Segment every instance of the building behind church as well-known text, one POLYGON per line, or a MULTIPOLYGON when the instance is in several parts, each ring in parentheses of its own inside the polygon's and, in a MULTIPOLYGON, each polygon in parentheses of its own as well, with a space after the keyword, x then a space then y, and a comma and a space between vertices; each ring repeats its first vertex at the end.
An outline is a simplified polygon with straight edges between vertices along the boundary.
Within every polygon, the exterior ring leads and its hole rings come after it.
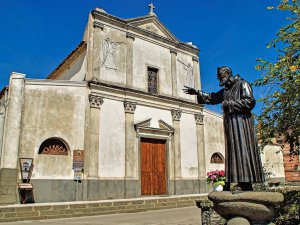
POLYGON ((224 141, 222 117, 198 105, 194 96, 183 94, 183 85, 201 88, 199 60, 199 50, 193 45, 181 42, 159 21, 152 8, 148 15, 130 19, 122 19, 109 14, 98 7, 90 13, 82 41, 46 79, 32 79, 20 73, 11 73, 9 85, 1 91, 0 138, 1 163, 0 168, 0 203, 18 203, 17 184, 21 182, 19 158, 32 158, 34 165, 30 182, 35 186, 33 191, 36 202, 44 202, 132 198, 144 196, 194 194, 207 192, 206 172, 215 169, 224 169, 224 141), (75 175, 80 182, 74 181, 74 153, 78 150, 82 150, 84 168, 75 175))

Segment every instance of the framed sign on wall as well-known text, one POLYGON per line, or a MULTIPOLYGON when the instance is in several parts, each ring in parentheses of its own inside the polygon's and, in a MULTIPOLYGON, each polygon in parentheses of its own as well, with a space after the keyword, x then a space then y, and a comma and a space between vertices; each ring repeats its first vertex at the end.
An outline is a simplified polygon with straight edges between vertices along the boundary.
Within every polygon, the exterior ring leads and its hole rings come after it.
POLYGON ((19 158, 20 167, 21 175, 21 176, 23 183, 29 183, 31 176, 33 165, 33 158, 19 158))

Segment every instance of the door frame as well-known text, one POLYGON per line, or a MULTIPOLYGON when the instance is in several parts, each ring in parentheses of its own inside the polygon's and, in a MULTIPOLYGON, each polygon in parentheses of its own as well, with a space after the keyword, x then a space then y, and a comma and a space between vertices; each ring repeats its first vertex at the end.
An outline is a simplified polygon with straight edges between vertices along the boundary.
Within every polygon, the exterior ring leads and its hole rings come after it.
MULTIPOLYGON (((165 173, 166 179, 166 194, 164 195, 169 195, 169 190, 170 174, 169 169, 170 171, 169 164, 170 166, 169 157, 169 152, 170 148, 169 146, 171 142, 169 137, 163 137, 161 136, 159 137, 151 135, 144 135, 144 134, 138 136, 138 177, 139 181, 140 195, 143 196, 149 196, 147 195, 142 195, 141 184, 141 139, 143 138, 147 138, 152 139, 161 140, 165 141, 165 161, 166 175, 165 173)), ((158 195, 148 195, 151 196, 160 196, 158 195)))

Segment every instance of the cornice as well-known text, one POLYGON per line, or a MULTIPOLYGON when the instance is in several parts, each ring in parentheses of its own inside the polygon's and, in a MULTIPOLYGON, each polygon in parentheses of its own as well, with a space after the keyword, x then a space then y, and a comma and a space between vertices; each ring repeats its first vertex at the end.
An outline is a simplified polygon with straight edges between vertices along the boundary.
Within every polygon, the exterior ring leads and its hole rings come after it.
POLYGON ((127 32, 126 33, 126 38, 131 38, 129 39, 135 40, 135 38, 134 34, 127 32))
POLYGON ((200 51, 199 49, 185 43, 170 39, 148 31, 130 24, 129 23, 128 21, 124 20, 106 13, 98 11, 99 10, 94 10, 91 12, 93 17, 96 21, 97 22, 102 23, 100 22, 105 22, 112 25, 116 26, 125 30, 125 32, 131 31, 155 40, 158 41, 165 43, 179 49, 186 51, 195 55, 198 55, 200 51))
MULTIPOLYGON (((155 102, 158 108, 160 104, 166 105, 165 109, 170 109, 176 105, 180 107, 184 111, 188 111, 192 113, 198 112, 199 110, 203 109, 203 105, 185 100, 181 98, 176 98, 168 96, 162 95, 151 95, 147 92, 130 88, 118 86, 117 85, 109 84, 97 81, 88 81, 88 87, 95 92, 96 91, 102 92, 106 97, 110 97, 113 99, 118 99, 123 102, 125 98, 129 101, 137 102, 136 98, 137 99, 142 99, 143 102, 155 102)), ((141 104, 139 100, 139 104, 141 104)))
POLYGON ((25 79, 25 84, 28 85, 37 85, 54 86, 66 86, 81 87, 85 87, 87 86, 87 82, 85 81, 76 81, 64 80, 60 80, 42 79, 25 79))
POLYGON ((95 28, 100 28, 102 31, 104 28, 104 24, 100 22, 96 21, 94 21, 93 26, 95 28))

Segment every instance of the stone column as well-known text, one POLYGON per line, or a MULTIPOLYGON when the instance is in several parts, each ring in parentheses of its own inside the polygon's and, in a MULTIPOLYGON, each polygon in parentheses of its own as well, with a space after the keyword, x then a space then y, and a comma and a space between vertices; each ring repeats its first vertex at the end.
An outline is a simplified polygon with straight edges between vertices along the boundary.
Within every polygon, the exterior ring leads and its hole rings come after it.
POLYGON ((133 42, 135 39, 135 38, 131 33, 127 33, 126 35, 127 41, 127 47, 126 64, 126 86, 128 87, 132 87, 133 85, 133 42))
POLYGON ((170 51, 171 55, 171 69, 172 85, 172 96, 175 97, 178 95, 177 90, 177 80, 176 67, 177 51, 175 49, 171 49, 170 51))
POLYGON ((200 74, 200 72, 199 59, 196 57, 192 57, 193 63, 193 72, 195 89, 199 89, 201 90, 200 74))
POLYGON ((135 149, 135 142, 136 136, 134 126, 134 114, 136 107, 136 103, 127 101, 124 102, 125 120, 125 197, 127 198, 136 197, 135 188, 134 181, 132 180, 136 179, 137 175, 136 173, 137 169, 137 155, 135 149))
POLYGON ((206 177, 206 158, 205 151, 204 132, 204 122, 203 108, 200 113, 193 116, 195 116, 196 128, 197 144, 198 162, 198 178, 201 179, 205 179, 206 177))
POLYGON ((175 180, 178 179, 180 179, 182 177, 181 172, 181 152, 180 133, 180 126, 181 110, 173 109, 171 112, 172 116, 174 131, 174 138, 173 142, 174 154, 174 164, 175 169, 174 174, 175 180))
POLYGON ((12 73, 10 79, 8 99, 9 99, 8 106, 7 118, 6 118, 4 131, 2 151, 0 175, 0 204, 13 203, 17 203, 17 185, 18 169, 19 145, 21 126, 21 122, 23 107, 24 97, 25 79, 25 75, 17 73, 12 73))
POLYGON ((103 98, 94 93, 93 93, 89 95, 90 109, 90 132, 89 137, 90 135, 89 148, 89 158, 88 173, 88 177, 91 178, 98 178, 99 176, 99 149, 100 119, 100 108, 103 102, 103 98))
POLYGON ((99 81, 97 80, 101 80, 101 74, 102 54, 102 47, 103 41, 101 36, 103 35, 101 34, 104 28, 104 25, 101 23, 97 21, 94 21, 93 26, 94 30, 93 39, 93 75, 92 80, 99 81))

